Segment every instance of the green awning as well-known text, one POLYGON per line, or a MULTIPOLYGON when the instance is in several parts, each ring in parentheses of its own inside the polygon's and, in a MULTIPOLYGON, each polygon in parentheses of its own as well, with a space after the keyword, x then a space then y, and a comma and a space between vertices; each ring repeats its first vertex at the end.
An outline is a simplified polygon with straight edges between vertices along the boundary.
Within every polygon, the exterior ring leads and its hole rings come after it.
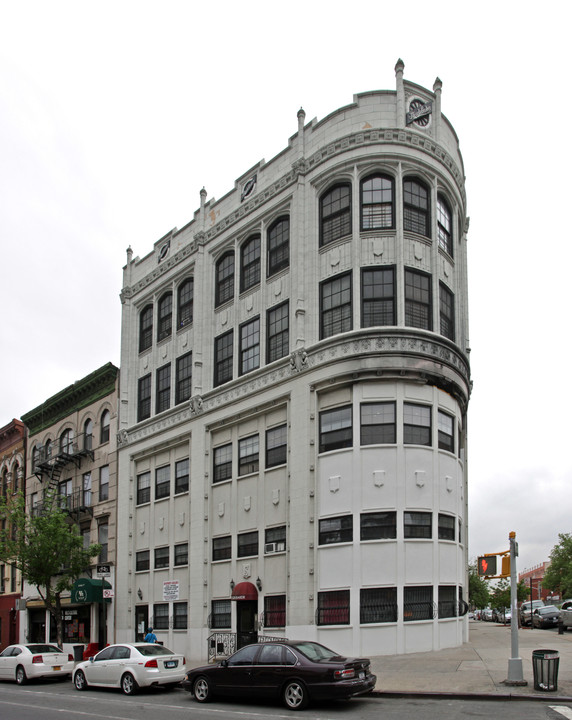
MULTIPOLYGON (((100 603, 104 601, 103 596, 103 588, 111 589, 110 583, 103 579, 80 578, 74 582, 71 592, 71 603, 92 603, 96 602, 100 603)), ((106 602, 111 602, 108 598, 106 602)))

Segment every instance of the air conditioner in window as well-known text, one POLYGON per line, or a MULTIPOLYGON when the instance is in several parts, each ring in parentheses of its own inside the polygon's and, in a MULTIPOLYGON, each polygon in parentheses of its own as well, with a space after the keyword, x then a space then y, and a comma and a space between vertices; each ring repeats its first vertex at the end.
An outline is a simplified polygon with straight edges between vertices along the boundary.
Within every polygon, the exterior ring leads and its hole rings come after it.
POLYGON ((285 542, 275 542, 271 543, 265 543, 264 550, 265 554, 269 554, 274 553, 285 551, 285 542))

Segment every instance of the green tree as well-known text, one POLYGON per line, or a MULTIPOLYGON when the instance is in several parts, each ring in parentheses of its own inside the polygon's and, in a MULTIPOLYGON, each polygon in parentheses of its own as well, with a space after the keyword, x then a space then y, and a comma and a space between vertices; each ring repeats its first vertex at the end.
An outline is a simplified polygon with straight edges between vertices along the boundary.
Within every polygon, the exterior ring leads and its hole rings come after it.
POLYGON ((543 588, 559 593, 562 599, 572 597, 572 535, 569 533, 559 533, 559 541, 553 548, 550 554, 550 564, 545 573, 542 584, 543 588))
POLYGON ((57 644, 61 647, 63 636, 62 594, 70 591, 74 582, 91 565, 91 558, 99 554, 101 545, 93 544, 85 548, 77 526, 72 523, 68 514, 61 504, 59 495, 54 489, 45 491, 44 500, 38 511, 26 514, 25 499, 21 492, 10 498, 0 497, 0 517, 3 521, 0 530, 0 561, 16 567, 28 583, 35 586, 55 622, 57 630, 57 644))
POLYGON ((488 606, 490 597, 488 581, 478 575, 476 562, 469 565, 469 604, 474 608, 484 608, 488 606))
MULTIPOLYGON (((511 585, 509 579, 503 578, 498 583, 491 593, 491 605, 496 608, 506 608, 511 607, 511 585)), ((517 601, 520 602, 525 600, 528 596, 528 589, 524 581, 520 581, 517 585, 517 601)))

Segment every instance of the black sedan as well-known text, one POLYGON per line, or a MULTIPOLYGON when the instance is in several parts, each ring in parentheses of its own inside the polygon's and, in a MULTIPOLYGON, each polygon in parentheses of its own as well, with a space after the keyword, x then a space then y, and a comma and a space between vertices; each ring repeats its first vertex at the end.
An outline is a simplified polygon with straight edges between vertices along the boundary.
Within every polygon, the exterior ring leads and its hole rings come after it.
POLYGON ((268 642, 245 646, 228 658, 215 664, 189 670, 182 684, 184 688, 192 693, 198 702, 208 702, 213 696, 250 697, 264 698, 271 697, 281 698, 288 709, 301 710, 313 699, 335 699, 348 698, 373 691, 377 677, 371 673, 369 660, 345 658, 320 644, 308 641, 286 641, 268 642))
POLYGON ((547 605, 547 606, 536 608, 532 615, 532 621, 533 627, 546 628, 557 626, 560 615, 560 611, 554 605, 547 605))

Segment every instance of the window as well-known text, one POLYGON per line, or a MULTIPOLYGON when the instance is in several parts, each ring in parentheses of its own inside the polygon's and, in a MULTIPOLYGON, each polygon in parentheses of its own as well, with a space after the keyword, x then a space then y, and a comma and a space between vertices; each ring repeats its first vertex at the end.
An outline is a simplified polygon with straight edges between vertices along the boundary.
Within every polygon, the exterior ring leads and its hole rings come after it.
POLYGON ((170 496, 170 466, 167 465, 156 469, 155 476, 155 500, 170 496))
POLYGON ((432 433, 431 424, 431 408, 428 406, 419 405, 408 403, 404 403, 403 409, 404 417, 404 444, 414 444, 432 446, 431 437, 432 433))
POLYGON ((404 601, 403 618, 404 622, 430 619, 434 618, 435 610, 433 602, 433 586, 413 586, 411 587, 404 587, 404 601))
POLYGON ((258 472, 259 466, 259 438, 258 434, 239 440, 239 476, 251 473, 258 472))
POLYGON ((440 513, 438 516, 438 539, 448 540, 455 541, 455 518, 452 516, 440 513))
POLYGON ((404 538, 414 539, 425 538, 429 539, 432 538, 432 512, 410 512, 406 511, 404 514, 404 538))
POLYGON ((187 602, 174 602, 173 605, 173 629, 180 630, 187 629, 188 625, 188 607, 187 602))
POLYGON ((396 325, 395 303, 395 271, 393 267, 378 268, 362 270, 362 328, 391 325, 396 325))
POLYGON ((268 268, 268 277, 289 266, 289 217, 284 217, 279 219, 270 226, 267 236, 268 268))
POLYGON ((98 543, 101 547, 99 555, 99 559, 100 563, 107 562, 108 558, 108 521, 103 521, 98 524, 98 543))
POLYGON ((261 249, 260 236, 253 236, 246 241, 242 246, 240 252, 241 267, 240 284, 240 288, 241 292, 257 285, 260 281, 260 261, 261 249))
POLYGON ((109 442, 110 438, 110 414, 109 410, 105 410, 101 415, 100 428, 100 442, 101 444, 109 442))
POLYGON ((229 629, 231 626, 231 600, 213 600, 211 607, 211 614, 209 626, 212 629, 229 629))
POLYGON ((151 416, 151 374, 149 374, 139 379, 138 384, 138 399, 137 420, 138 422, 148 418, 151 416))
POLYGON ((278 595, 274 596, 264 596, 264 627, 285 627, 286 609, 286 595, 278 595))
POLYGON ((455 342, 455 327, 454 304, 454 296, 446 286, 441 282, 439 286, 440 296, 440 334, 455 342))
POLYGON ((241 557, 258 556, 258 531, 251 531, 253 532, 242 533, 238 535, 237 557, 241 557))
POLYGON ((192 323, 193 319, 193 306, 194 280, 193 278, 189 278, 180 285, 177 292, 177 328, 180 329, 192 323))
POLYGON ((93 448, 93 421, 89 418, 84 425, 84 444, 83 449, 86 451, 91 451, 93 448))
POLYGON ((286 549, 286 525, 270 528, 265 529, 265 543, 264 550, 265 554, 280 552, 284 552, 286 549))
POLYGON ((346 542, 352 542, 353 538, 353 518, 350 514, 331 518, 326 518, 319 521, 319 545, 335 544, 346 542))
POLYGON ((214 385, 215 387, 228 381, 232 380, 233 372, 233 330, 231 330, 215 339, 215 350, 214 385))
POLYGON ((155 630, 168 630, 169 626, 169 607, 168 603, 163 603, 161 604, 154 604, 153 609, 153 626, 155 630))
POLYGON ((365 403, 360 405, 361 421, 360 425, 361 431, 361 436, 360 441, 361 445, 383 444, 396 443, 396 411, 395 402, 382 402, 380 403, 365 403))
POLYGON ((170 407, 171 375, 171 364, 169 363, 156 370, 156 413, 162 412, 170 407))
POLYGON ((351 273, 346 273, 320 284, 320 338, 323 339, 334 335, 352 330, 351 273))
POLYGON ((439 410, 438 413, 438 448, 454 453, 454 420, 452 416, 439 410))
POLYGON ((350 590, 340 590, 338 591, 318 592, 318 604, 316 622, 317 625, 332 625, 349 624, 350 614, 350 590))
POLYGON ((67 480, 63 481, 58 484, 58 494, 60 502, 60 507, 63 509, 71 509, 71 505, 72 483, 71 478, 67 480))
POLYGON ((324 246, 340 238, 350 234, 352 221, 351 216, 351 184, 340 184, 333 187, 326 193, 322 197, 320 201, 320 246, 324 246))
POLYGON ((232 478, 232 444, 228 444, 214 449, 213 462, 213 483, 223 481, 232 478))
POLYGON ((153 305, 148 305, 140 312, 139 323, 139 352, 143 352, 152 346, 153 328, 153 305))
POLYGON ((287 425, 283 425, 266 430, 266 468, 272 467, 286 463, 287 457, 287 425))
POLYGON ((361 182, 361 229, 365 231, 368 230, 394 228, 393 197, 393 181, 390 177, 382 175, 369 176, 361 182))
POLYGON ((287 301, 267 311, 267 362, 270 363, 288 355, 289 349, 289 302, 287 301))
POLYGON ((174 566, 180 566, 188 564, 188 543, 182 543, 174 546, 174 566))
POLYGON ((231 559, 231 536, 225 536, 223 537, 213 538, 212 543, 212 561, 231 559))
POLYGON ((68 430, 63 431, 60 437, 60 451, 62 454, 66 454, 70 455, 73 454, 73 431, 70 429, 66 429, 68 430))
POLYGON ((438 618, 444 618, 455 617, 457 614, 457 609, 456 590, 455 586, 439 586, 438 593, 438 618))
POLYGON ((145 550, 136 552, 136 571, 148 571, 150 568, 150 550, 145 550))
POLYGON ((82 480, 82 507, 91 507, 92 503, 92 483, 91 472, 83 473, 82 480))
POLYGON ((240 375, 244 374, 260 367, 260 319, 256 318, 240 326, 240 375))
POLYGON ((234 298, 234 252, 228 252, 222 256, 216 264, 215 306, 215 308, 234 298))
POLYGON ((429 189, 419 180, 406 179, 403 186, 404 192, 404 206, 403 210, 404 216, 404 230, 411 231, 425 236, 430 237, 429 189))
POLYGON ((406 269, 405 272, 405 325, 420 328, 428 330, 432 330, 431 276, 422 273, 406 269))
POLYGON ((190 352, 178 358, 176 362, 176 374, 175 403, 178 404, 189 400, 192 394, 192 352, 190 352))
POLYGON ((398 618, 397 599, 397 588, 364 588, 360 590, 360 623, 365 624, 389 622, 396 622, 398 618))
POLYGON ((172 309, 173 311, 172 293, 168 292, 161 297, 158 304, 158 316, 157 339, 159 341, 171 336, 172 330, 172 309))
POLYGON ((438 243, 439 247, 451 255, 453 254, 452 227, 452 216, 450 208, 446 200, 442 195, 438 195, 437 202, 437 223, 438 243))
POLYGON ((360 517, 360 540, 392 539, 396 538, 396 511, 386 511, 384 512, 374 512, 362 513, 360 517))
POLYGON ((150 472, 145 472, 138 475, 137 478, 137 505, 143 504, 149 502, 150 502, 150 488, 151 476, 150 472))
POLYGON ((175 462, 175 494, 187 492, 189 488, 189 458, 175 462))
POLYGON ((160 569, 169 567, 169 547, 161 547, 159 548, 155 548, 154 553, 154 569, 160 569))
POLYGON ((320 433, 319 452, 325 452, 342 448, 351 447, 353 442, 352 427, 352 405, 331 409, 320 413, 320 433))
POLYGON ((100 468, 99 475, 99 500, 102 501, 109 499, 109 465, 105 465, 100 468))

